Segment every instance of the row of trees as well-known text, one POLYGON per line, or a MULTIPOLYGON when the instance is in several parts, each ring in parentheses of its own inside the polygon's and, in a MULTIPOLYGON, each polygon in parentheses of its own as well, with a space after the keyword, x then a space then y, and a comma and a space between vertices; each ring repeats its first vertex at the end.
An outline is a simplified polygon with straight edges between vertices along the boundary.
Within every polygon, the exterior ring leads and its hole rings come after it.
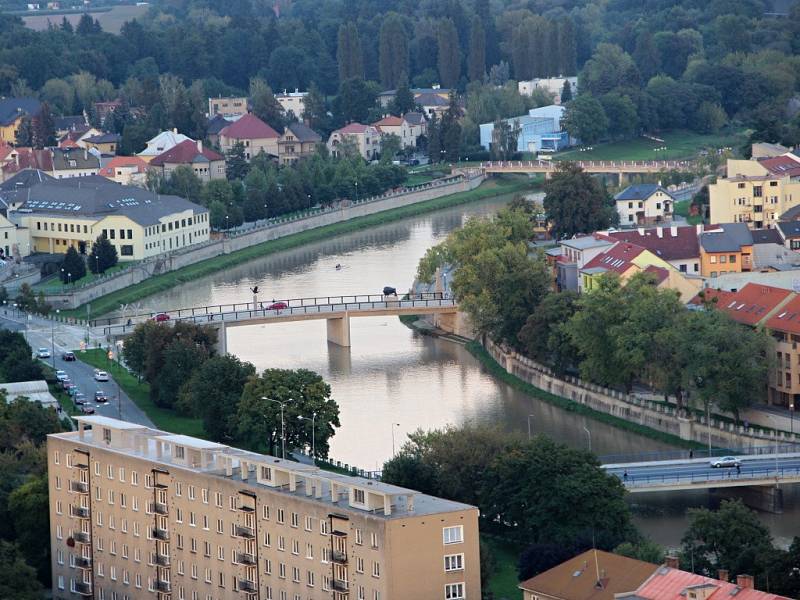
POLYGON ((290 450, 296 448, 315 449, 317 456, 326 457, 328 453, 328 442, 340 425, 338 404, 331 398, 331 389, 318 374, 304 369, 294 370, 267 369, 259 375, 253 365, 230 355, 216 355, 214 351, 218 333, 211 327, 179 322, 172 327, 150 321, 139 325, 124 343, 125 362, 150 385, 150 396, 158 406, 201 419, 207 434, 213 440, 278 455, 281 447, 281 403, 285 403, 284 423, 286 447, 290 450))
MULTIPOLYGON (((7 382, 12 382, 40 380, 44 377, 40 364, 32 358, 32 351, 23 334, 5 329, 0 329, 0 381, 7 382)), ((5 291, 2 287, 0 291, 5 291)))

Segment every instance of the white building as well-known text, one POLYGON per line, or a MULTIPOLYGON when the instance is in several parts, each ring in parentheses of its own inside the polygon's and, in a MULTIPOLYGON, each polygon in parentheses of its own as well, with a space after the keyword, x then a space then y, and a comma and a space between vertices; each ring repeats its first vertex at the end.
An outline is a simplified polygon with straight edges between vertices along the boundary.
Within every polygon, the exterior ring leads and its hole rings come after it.
POLYGON ((565 82, 569 82, 573 97, 577 94, 577 89, 578 81, 576 76, 571 77, 562 77, 538 78, 527 81, 522 81, 518 82, 518 90, 521 95, 531 96, 536 89, 542 89, 554 95, 553 104, 561 104, 561 95, 565 82))
POLYGON ((625 227, 645 225, 668 222, 672 221, 675 199, 666 189, 656 184, 640 184, 627 187, 615 196, 616 209, 619 215, 620 226, 625 227))
POLYGON ((178 132, 176 128, 170 131, 163 131, 147 142, 147 147, 136 155, 147 162, 171 149, 180 143, 192 139, 178 132))
POLYGON ((283 109, 286 116, 290 111, 299 120, 301 119, 305 109, 305 99, 308 94, 307 92, 299 92, 296 88, 294 92, 287 92, 285 89, 283 93, 275 94, 276 99, 283 109))

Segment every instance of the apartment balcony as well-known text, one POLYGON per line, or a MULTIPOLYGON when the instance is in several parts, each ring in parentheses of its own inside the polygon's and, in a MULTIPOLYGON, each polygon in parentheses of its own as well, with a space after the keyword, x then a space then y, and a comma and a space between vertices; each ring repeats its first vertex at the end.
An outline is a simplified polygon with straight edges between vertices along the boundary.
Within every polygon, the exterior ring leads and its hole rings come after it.
POLYGON ((162 567, 170 567, 170 557, 167 555, 157 554, 155 558, 155 564, 162 567))
POLYGON ((347 553, 339 550, 332 550, 332 558, 333 562, 341 564, 347 564, 348 558, 347 553))
POLYGON ((348 582, 343 580, 335 579, 332 582, 332 586, 335 591, 340 592, 347 593, 349 589, 348 586, 348 582))
POLYGON ((83 519, 90 519, 90 510, 88 507, 84 507, 71 505, 70 510, 71 516, 83 519))
POLYGON ((78 582, 74 582, 74 592, 80 595, 89 597, 93 596, 92 587, 90 583, 78 582))
POLYGON ((348 600, 349 596, 349 592, 345 591, 334 591, 333 594, 333 599, 336 600, 348 600))
POLYGON ((82 463, 77 462, 73 463, 73 468, 77 468, 83 470, 88 470, 89 466, 88 462, 86 463, 82 463))
POLYGON ((169 534, 168 530, 155 527, 152 531, 153 538, 163 541, 169 541, 169 534))
POLYGON ((157 502, 152 504, 152 512, 159 515, 168 515, 168 507, 166 504, 157 502))
POLYGON ((255 565, 256 563, 254 554, 249 553, 236 553, 236 559, 238 563, 246 565, 255 565))
POLYGON ((84 544, 90 544, 90 534, 87 532, 80 531, 73 534, 73 538, 76 542, 84 544))
POLYGON ((89 493, 89 487, 88 483, 82 481, 74 480, 70 480, 69 485, 69 489, 71 492, 85 494, 89 493))
POLYGON ((251 513, 255 512, 255 507, 253 506, 246 505, 242 505, 238 507, 238 510, 249 513, 251 513))
POLYGON ((82 556, 77 556, 74 560, 74 567, 81 569, 91 569, 92 563, 91 558, 86 557, 82 556))
POLYGON ((154 587, 157 592, 164 593, 171 593, 171 583, 167 581, 161 580, 156 580, 154 583, 154 587))
POLYGON ((247 539, 255 539, 255 532, 253 528, 248 526, 240 525, 235 525, 235 532, 236 536, 241 537, 247 539))
POLYGON ((239 589, 244 592, 249 593, 257 593, 257 587, 255 582, 251 580, 247 579, 239 579, 239 589))

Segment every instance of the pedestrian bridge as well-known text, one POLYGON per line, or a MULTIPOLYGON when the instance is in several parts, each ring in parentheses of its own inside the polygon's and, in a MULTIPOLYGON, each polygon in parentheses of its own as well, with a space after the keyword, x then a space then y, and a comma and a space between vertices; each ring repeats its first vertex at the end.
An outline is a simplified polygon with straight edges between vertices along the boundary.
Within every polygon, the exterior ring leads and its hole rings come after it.
POLYGON ((253 302, 243 303, 203 306, 117 317, 92 321, 91 325, 97 333, 113 341, 129 336, 138 324, 164 314, 170 318, 163 323, 187 322, 214 326, 219 332, 218 351, 223 354, 226 350, 225 338, 228 327, 323 319, 327 321, 328 340, 340 346, 350 347, 350 334, 349 319, 355 317, 442 314, 455 316, 458 310, 457 302, 447 293, 432 292, 400 296, 370 295, 330 296, 260 301, 255 297, 253 302))
MULTIPOLYGON (((620 184, 624 184, 628 176, 634 174, 649 174, 675 170, 680 171, 692 171, 695 167, 695 163, 691 161, 661 160, 653 160, 649 161, 571 161, 587 173, 600 174, 617 174, 620 179, 620 184)), ((551 174, 555 172, 560 161, 544 160, 532 160, 530 161, 493 161, 481 163, 481 167, 485 174, 519 173, 526 174, 544 174, 549 178, 551 174)))

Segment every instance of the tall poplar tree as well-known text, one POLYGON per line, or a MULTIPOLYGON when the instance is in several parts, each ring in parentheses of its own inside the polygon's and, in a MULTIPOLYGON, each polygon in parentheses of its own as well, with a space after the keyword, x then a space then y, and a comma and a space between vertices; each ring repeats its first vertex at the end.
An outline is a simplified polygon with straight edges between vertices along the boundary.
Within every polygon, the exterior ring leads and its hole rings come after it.
POLYGON ((379 70, 381 82, 386 88, 396 88, 403 76, 409 76, 409 49, 408 40, 402 18, 396 13, 389 13, 384 20, 379 35, 379 70))
POLYGON ((471 24, 468 63, 468 77, 470 81, 480 81, 485 77, 486 71, 486 33, 480 17, 474 16, 471 24))
POLYGON ((354 22, 344 23, 339 26, 338 39, 337 58, 339 73, 339 79, 342 81, 353 78, 364 78, 364 69, 362 49, 358 29, 354 22))
POLYGON ((576 71, 577 51, 577 44, 574 21, 570 18, 565 18, 559 23, 558 30, 558 42, 559 68, 560 74, 567 76, 574 75, 576 71))
POLYGON ((445 19, 440 24, 438 35, 438 67, 441 85, 449 88, 456 86, 460 77, 461 67, 458 33, 454 23, 451 19, 445 19))

